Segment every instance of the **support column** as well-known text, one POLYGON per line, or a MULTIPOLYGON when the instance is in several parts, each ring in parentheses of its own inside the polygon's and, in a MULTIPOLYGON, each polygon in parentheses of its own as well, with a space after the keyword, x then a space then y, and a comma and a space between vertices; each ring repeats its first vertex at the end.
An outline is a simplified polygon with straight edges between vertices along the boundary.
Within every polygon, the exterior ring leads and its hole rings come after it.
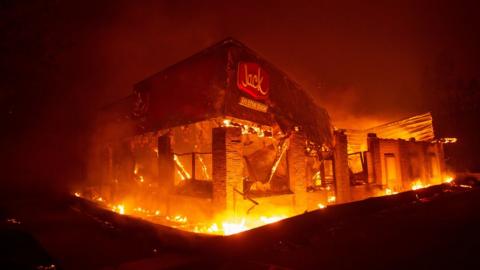
POLYGON ((336 192, 336 203, 342 203, 349 202, 351 199, 351 188, 349 171, 348 162, 348 158, 347 137, 344 131, 335 132, 335 147, 334 152, 335 170, 336 192))
POLYGON ((381 175, 382 169, 381 165, 380 146, 379 141, 377 135, 374 133, 369 133, 367 136, 368 153, 369 151, 371 157, 370 161, 367 160, 369 164, 368 170, 368 175, 369 183, 373 183, 378 185, 382 185, 382 173, 381 175))
POLYGON ((305 137, 299 133, 296 132, 291 135, 290 140, 290 144, 288 154, 288 162, 290 183, 290 187, 291 191, 295 194, 294 199, 295 212, 299 213, 303 213, 308 207, 306 187, 307 182, 306 179, 307 175, 306 168, 306 163, 307 161, 305 151, 305 137))
POLYGON ((235 210, 235 200, 242 197, 233 189, 243 192, 243 158, 241 138, 241 129, 237 127, 221 127, 212 129, 212 165, 213 169, 212 173, 213 191, 213 205, 217 212, 218 213, 227 212, 231 212, 235 210))
POLYGON ((174 185, 175 167, 173 150, 171 144, 171 138, 169 133, 158 138, 158 159, 159 179, 159 183, 162 190, 169 192, 173 189, 174 185))

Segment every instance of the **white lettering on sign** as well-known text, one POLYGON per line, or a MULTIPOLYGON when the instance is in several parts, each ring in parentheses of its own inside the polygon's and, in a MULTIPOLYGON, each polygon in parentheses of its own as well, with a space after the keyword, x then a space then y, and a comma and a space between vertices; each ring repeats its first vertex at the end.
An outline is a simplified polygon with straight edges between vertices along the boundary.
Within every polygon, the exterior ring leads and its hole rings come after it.
POLYGON ((267 112, 268 108, 268 106, 262 103, 249 99, 244 97, 240 97, 240 99, 239 104, 245 107, 258 111, 263 112, 267 112))

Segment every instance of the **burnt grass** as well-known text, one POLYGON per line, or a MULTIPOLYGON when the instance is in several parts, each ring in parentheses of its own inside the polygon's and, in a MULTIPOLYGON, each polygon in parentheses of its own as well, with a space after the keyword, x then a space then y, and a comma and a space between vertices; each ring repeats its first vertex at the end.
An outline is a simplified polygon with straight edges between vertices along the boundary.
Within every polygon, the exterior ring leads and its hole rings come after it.
POLYGON ((333 206, 310 212, 272 224, 227 237, 200 235, 181 231, 128 216, 119 215, 88 201, 64 194, 18 195, 7 194, 2 197, 0 205, 0 269, 35 269, 55 265, 55 269, 448 269, 480 269, 478 254, 480 250, 480 188, 476 182, 469 181, 467 186, 460 186, 463 180, 456 180, 456 183, 434 186, 420 190, 405 192, 390 196, 371 198, 362 201, 333 206))

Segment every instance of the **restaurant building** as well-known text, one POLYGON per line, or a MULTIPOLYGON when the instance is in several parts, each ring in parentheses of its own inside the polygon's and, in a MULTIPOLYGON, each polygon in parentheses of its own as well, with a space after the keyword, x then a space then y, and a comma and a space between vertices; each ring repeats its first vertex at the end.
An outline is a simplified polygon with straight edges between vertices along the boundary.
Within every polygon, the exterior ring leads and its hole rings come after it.
POLYGON ((445 175, 445 170, 442 143, 434 138, 431 115, 425 114, 363 131, 334 128, 326 110, 318 106, 299 84, 253 51, 234 39, 226 39, 136 84, 131 95, 104 108, 99 116, 98 127, 92 149, 93 156, 89 175, 103 197, 111 201, 140 201, 170 215, 183 214, 202 219, 225 214, 238 216, 277 211, 291 215, 297 214, 330 204, 347 202, 381 194, 386 190, 397 191, 408 189, 418 180, 426 184, 440 183, 445 175))

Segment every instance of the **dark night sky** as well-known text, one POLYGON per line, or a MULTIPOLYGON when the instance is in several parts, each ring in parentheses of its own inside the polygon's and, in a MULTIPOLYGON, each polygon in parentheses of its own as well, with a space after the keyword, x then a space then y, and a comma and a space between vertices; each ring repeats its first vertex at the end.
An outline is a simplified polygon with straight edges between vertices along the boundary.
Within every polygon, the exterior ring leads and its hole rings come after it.
POLYGON ((321 106, 325 106, 338 126, 361 127, 431 110, 434 114, 438 136, 458 136, 461 142, 452 151, 452 163, 460 169, 480 170, 479 161, 473 158, 480 147, 476 139, 480 134, 478 130, 480 62, 480 18, 476 1, 392 1, 245 1, 169 1, 34 1, 26 2, 1 0, 0 5, 0 71, 2 75, 0 90, 3 164, 7 169, 8 181, 44 182, 52 179, 68 182, 80 181, 83 177, 84 156, 86 152, 89 121, 99 107, 129 94, 134 83, 228 36, 233 36, 268 59, 305 87, 321 106))

